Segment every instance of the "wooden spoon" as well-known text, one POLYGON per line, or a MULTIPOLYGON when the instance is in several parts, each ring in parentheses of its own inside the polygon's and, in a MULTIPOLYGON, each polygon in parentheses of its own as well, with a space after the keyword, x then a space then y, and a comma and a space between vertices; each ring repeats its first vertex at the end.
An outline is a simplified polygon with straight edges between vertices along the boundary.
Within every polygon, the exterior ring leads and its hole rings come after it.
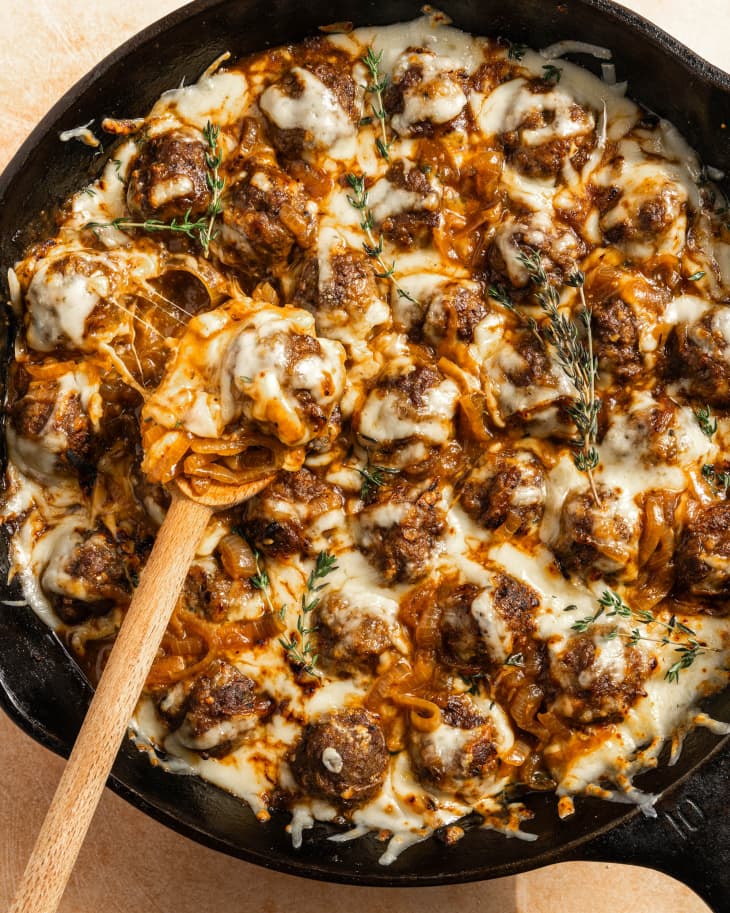
POLYGON ((201 502, 185 484, 185 495, 176 489, 173 499, 131 602, 73 749, 50 806, 10 909, 10 913, 55 913, 64 891, 142 689, 177 601, 198 545, 214 510, 236 506, 261 491, 274 477, 269 476, 232 490, 217 492, 201 502))

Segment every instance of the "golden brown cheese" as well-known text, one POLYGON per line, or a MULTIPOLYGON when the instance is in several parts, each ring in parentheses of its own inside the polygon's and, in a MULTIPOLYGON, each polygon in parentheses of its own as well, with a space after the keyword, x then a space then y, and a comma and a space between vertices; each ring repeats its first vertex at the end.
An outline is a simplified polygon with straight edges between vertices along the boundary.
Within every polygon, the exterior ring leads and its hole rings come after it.
POLYGON ((199 491, 276 473, 275 481, 244 507, 218 514, 204 537, 137 711, 137 743, 243 797, 263 820, 273 805, 290 809, 295 844, 316 820, 347 819, 346 839, 373 831, 392 835, 382 861, 474 810, 489 827, 530 838, 518 828, 529 813, 513 796, 523 788, 653 801, 632 786, 632 775, 654 764, 663 742, 709 722, 697 702, 726 685, 730 596, 730 310, 730 236, 699 161, 675 130, 578 66, 498 41, 474 38, 427 17, 406 24, 321 37, 210 69, 197 84, 165 92, 148 115, 113 152, 100 177, 61 207, 56 235, 32 249, 9 273, 21 329, 11 374, 8 442, 11 458, 4 518, 15 523, 11 559, 31 605, 62 632, 87 668, 97 676, 167 506, 164 485, 178 477, 199 491))

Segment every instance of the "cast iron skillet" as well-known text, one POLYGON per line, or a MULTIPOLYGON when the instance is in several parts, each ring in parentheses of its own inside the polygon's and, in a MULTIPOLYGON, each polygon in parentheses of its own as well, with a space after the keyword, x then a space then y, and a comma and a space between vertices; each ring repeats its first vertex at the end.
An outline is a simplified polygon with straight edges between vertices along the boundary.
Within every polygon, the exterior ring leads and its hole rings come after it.
MULTIPOLYGON (((703 730, 692 733, 675 768, 663 767, 638 779, 643 789, 662 794, 655 818, 647 818, 631 807, 580 798, 575 816, 560 822, 551 796, 534 796, 528 801, 536 816, 526 829, 540 836, 534 843, 473 829, 453 848, 433 839, 407 850, 390 868, 377 865, 383 846, 370 837, 341 845, 327 841, 328 826, 309 832, 301 850, 293 850, 282 815, 261 826, 239 800, 198 779, 164 774, 127 742, 121 749, 109 784, 118 794, 160 821, 199 842, 267 867, 322 880, 374 886, 425 886, 498 877, 565 860, 592 859, 650 865, 682 879, 722 913, 730 909, 730 827, 727 822, 730 769, 729 745, 703 730)), ((314 35, 319 24, 344 20, 376 25, 412 18, 419 13, 420 0, 307 0, 197 0, 143 31, 103 61, 62 98, 37 127, 0 178, 0 263, 4 268, 16 261, 46 213, 99 169, 102 159, 80 144, 60 144, 58 132, 106 115, 142 116, 163 90, 194 79, 225 49, 237 55, 314 35)), ((501 35, 537 47, 568 37, 612 47, 620 79, 628 78, 631 91, 650 108, 673 121, 698 150, 707 164, 730 169, 730 79, 653 25, 607 0, 520 0, 519 5, 496 0, 441 0, 439 4, 460 27, 477 34, 501 35)), ((61 755, 68 755, 91 694, 88 684, 56 638, 26 606, 0 605, 0 703, 15 722, 36 740, 61 755)), ((730 720, 730 691, 716 697, 706 709, 718 719, 730 720)), ((0 599, 20 600, 17 587, 0 587, 0 599)), ((0 580, 6 579, 7 547, 0 547, 0 580)), ((0 364, 7 364, 8 331, 3 334, 0 364)))

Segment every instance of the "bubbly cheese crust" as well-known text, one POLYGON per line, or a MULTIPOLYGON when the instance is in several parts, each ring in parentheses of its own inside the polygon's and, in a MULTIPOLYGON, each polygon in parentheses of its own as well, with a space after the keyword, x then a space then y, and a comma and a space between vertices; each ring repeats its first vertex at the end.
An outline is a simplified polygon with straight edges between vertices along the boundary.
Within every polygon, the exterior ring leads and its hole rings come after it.
POLYGON ((727 684, 730 599, 730 238, 720 195, 677 130, 574 64, 476 37, 426 16, 409 23, 327 36, 254 55, 165 94, 111 156, 100 177, 61 207, 56 235, 31 249, 10 271, 12 305, 21 323, 11 375, 7 439, 10 457, 3 518, 12 525, 12 574, 20 576, 30 605, 62 633, 92 677, 98 676, 169 502, 163 485, 180 478, 202 493, 273 473, 275 481, 247 504, 217 514, 203 540, 135 716, 139 747, 242 797, 263 821, 273 806, 289 808, 295 845, 315 821, 349 822, 338 840, 385 832, 391 836, 381 862, 476 810, 488 826, 517 836, 529 810, 516 800, 531 789, 652 803, 631 781, 696 724, 713 725, 698 707, 727 684), (597 462, 591 478, 576 465, 575 387, 542 331, 545 321, 527 265, 537 255, 564 318, 573 324, 596 358, 597 462), (210 233, 145 230, 149 220, 202 220, 210 233), (223 182, 219 210, 212 203, 212 167, 223 182))

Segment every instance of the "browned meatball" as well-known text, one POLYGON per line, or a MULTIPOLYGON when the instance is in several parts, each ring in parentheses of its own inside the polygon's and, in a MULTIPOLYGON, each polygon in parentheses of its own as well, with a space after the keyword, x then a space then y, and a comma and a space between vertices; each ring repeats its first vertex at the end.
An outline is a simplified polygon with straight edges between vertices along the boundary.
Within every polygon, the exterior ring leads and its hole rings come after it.
POLYGON ((669 335, 666 347, 666 374, 668 379, 678 381, 680 388, 686 395, 721 408, 727 408, 730 403, 730 345, 727 334, 729 330, 726 318, 726 308, 710 308, 696 323, 679 323, 669 335))
POLYGON ((481 290, 474 284, 451 282, 444 285, 431 299, 428 306, 422 328, 423 337, 435 346, 444 340, 467 343, 472 341, 475 328, 486 315, 488 308, 481 290))
POLYGON ((493 722, 482 714, 466 695, 452 695, 443 701, 441 712, 442 721, 440 726, 432 732, 425 732, 410 728, 408 747, 414 771, 422 782, 453 794, 469 784, 470 780, 487 778, 495 772, 499 764, 496 743, 496 732, 493 722))
POLYGON ((699 598, 712 600, 711 610, 725 614, 730 608, 730 502, 722 501, 702 508, 688 523, 680 539, 675 557, 678 589, 699 598))
POLYGON ((587 724, 621 720, 637 699, 644 694, 643 683, 656 666, 656 660, 621 638, 609 636, 611 628, 595 627, 590 633, 577 635, 571 638, 563 650, 550 656, 550 676, 557 695, 552 702, 551 710, 574 723, 587 724))
POLYGON ((127 192, 127 205, 132 215, 143 219, 156 218, 167 221, 173 218, 182 218, 189 210, 192 218, 205 212, 211 201, 211 191, 207 182, 206 148, 198 131, 180 129, 155 137, 147 142, 138 156, 130 176, 127 192))
POLYGON ((349 673, 359 670, 375 671, 381 655, 394 647, 393 640, 398 634, 397 603, 389 600, 386 607, 383 599, 373 596, 359 604, 349 597, 345 588, 345 592, 329 592, 323 597, 314 614, 314 623, 316 627, 318 648, 325 661, 336 670, 349 673))
POLYGON ((313 523, 327 514, 332 513, 332 526, 319 529, 318 535, 324 535, 328 530, 337 528, 341 521, 337 512, 344 505, 344 498, 339 490, 322 481, 313 473, 306 469, 295 472, 282 472, 279 477, 258 496, 248 503, 242 528, 247 539, 262 553, 276 557, 285 557, 299 552, 314 553, 322 550, 323 544, 319 539, 312 539, 311 530, 313 523))
POLYGON ((427 574, 431 555, 438 539, 445 529, 445 511, 440 490, 432 486, 422 491, 399 480, 391 487, 378 489, 375 500, 365 506, 358 516, 357 542, 362 551, 380 571, 387 582, 415 581, 427 574))
POLYGON ((638 549, 641 526, 638 509, 633 501, 620 497, 618 493, 610 489, 599 487, 600 504, 596 504, 590 491, 572 491, 563 503, 558 536, 552 544, 552 548, 565 572, 589 578, 596 578, 602 575, 612 575, 617 579, 628 581, 636 579, 637 573, 638 549))
POLYGON ((480 463, 467 477, 462 492, 461 503, 465 510, 487 529, 495 529, 504 525, 513 534, 524 533, 540 522, 543 514, 546 491, 545 472, 540 460, 529 451, 505 451, 486 455, 480 463))
POLYGON ((74 533, 57 542, 41 578, 41 586, 50 599, 55 611, 63 621, 69 624, 77 624, 92 615, 103 615, 117 605, 128 603, 130 594, 130 586, 122 552, 107 530, 101 529, 74 533))
POLYGON ((319 259, 315 257, 308 260, 303 267, 294 300, 295 304, 306 308, 314 314, 318 333, 343 341, 370 336, 375 328, 389 320, 389 307, 381 300, 375 277, 372 262, 363 252, 350 248, 335 247, 328 258, 326 279, 322 274, 319 259))
POLYGON ((176 738, 183 746, 199 753, 204 757, 223 757, 240 745, 259 722, 268 717, 276 707, 270 696, 260 694, 254 681, 224 660, 216 659, 196 680, 180 703, 177 699, 185 691, 178 686, 163 699, 157 698, 158 709, 176 731, 176 738))
POLYGON ((376 717, 363 708, 337 710, 307 725, 290 758, 291 767, 297 781, 307 794, 325 799, 336 804, 351 807, 361 804, 374 796, 382 787, 388 764, 388 753, 383 733, 376 717))
POLYGON ((261 93, 259 104, 267 119, 272 142, 278 151, 288 159, 300 158, 307 150, 329 146, 346 133, 354 133, 354 123, 357 116, 356 103, 356 86, 347 66, 343 66, 335 57, 332 61, 322 60, 315 64, 304 67, 295 67, 261 93), (291 126, 290 119, 282 110, 282 101, 296 101, 305 96, 316 98, 332 115, 332 124, 323 125, 316 117, 300 119, 296 126, 291 126))
POLYGON ((72 390, 63 391, 61 383, 33 379, 24 384, 24 393, 13 402, 8 411, 11 428, 22 441, 15 444, 15 449, 22 452, 23 462, 40 473, 78 471, 89 461, 92 441, 91 422, 83 407, 79 393, 72 390))
MULTIPOLYGON (((380 227, 385 237, 393 244, 404 249, 425 246, 431 242, 433 228, 439 224, 439 213, 436 209, 420 207, 397 212, 384 218, 380 227)), ((418 168, 414 167, 406 171, 403 160, 393 163, 386 173, 385 179, 394 187, 413 195, 419 195, 424 199, 434 192, 428 177, 418 168)))
POLYGON ((613 371, 619 379, 630 379, 641 371, 642 362, 639 350, 638 333, 636 318, 630 306, 620 298, 616 297, 594 303, 592 309, 593 319, 592 323, 594 350, 599 359, 599 368, 613 371))
POLYGON ((437 597, 441 611, 439 625, 442 642, 440 653, 442 661, 448 665, 453 666, 468 674, 474 674, 489 664, 489 656, 485 642, 480 632, 478 624, 471 610, 472 603, 480 593, 480 588, 472 584, 461 584, 456 586, 448 585, 440 587, 437 597))
POLYGON ((236 609, 245 606, 251 596, 251 586, 245 580, 234 580, 220 567, 214 558, 194 564, 190 569, 184 585, 182 598, 186 607, 212 621, 217 622, 224 620, 236 609))
POLYGON ((294 180, 267 158, 258 161, 253 157, 247 164, 247 175, 231 187, 222 214, 223 226, 214 247, 219 257, 227 264, 240 268, 250 277, 260 279, 283 267, 296 252, 311 247, 315 239, 316 227, 315 218, 316 210, 299 182, 294 180))
POLYGON ((364 446, 370 450, 372 460, 375 464, 417 472, 419 466, 444 449, 453 436, 453 424, 460 393, 456 384, 431 364, 404 358, 394 358, 385 368, 376 385, 370 392, 353 420, 353 426, 364 446))

